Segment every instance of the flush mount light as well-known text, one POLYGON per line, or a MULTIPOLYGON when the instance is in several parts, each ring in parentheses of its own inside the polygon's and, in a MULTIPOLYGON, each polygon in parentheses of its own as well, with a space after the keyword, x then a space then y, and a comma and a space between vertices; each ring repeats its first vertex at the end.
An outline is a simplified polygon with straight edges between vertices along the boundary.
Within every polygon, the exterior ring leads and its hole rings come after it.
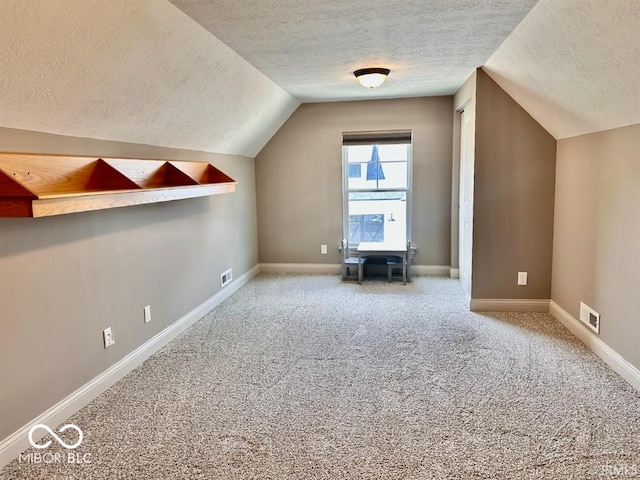
POLYGON ((354 71, 355 76, 361 85, 367 88, 374 88, 379 86, 383 84, 390 72, 390 70, 386 68, 365 68, 354 71))

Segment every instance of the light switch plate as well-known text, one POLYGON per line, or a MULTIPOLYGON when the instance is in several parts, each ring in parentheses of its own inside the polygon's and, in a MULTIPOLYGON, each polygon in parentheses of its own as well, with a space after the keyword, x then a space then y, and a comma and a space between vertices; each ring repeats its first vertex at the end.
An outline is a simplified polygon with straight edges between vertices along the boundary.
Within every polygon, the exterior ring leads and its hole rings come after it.
POLYGON ((528 272, 518 272, 518 278, 517 285, 524 286, 526 286, 528 283, 528 272))
POLYGON ((103 338, 104 348, 106 349, 112 346, 115 342, 111 327, 109 327, 104 330, 103 331, 103 338))

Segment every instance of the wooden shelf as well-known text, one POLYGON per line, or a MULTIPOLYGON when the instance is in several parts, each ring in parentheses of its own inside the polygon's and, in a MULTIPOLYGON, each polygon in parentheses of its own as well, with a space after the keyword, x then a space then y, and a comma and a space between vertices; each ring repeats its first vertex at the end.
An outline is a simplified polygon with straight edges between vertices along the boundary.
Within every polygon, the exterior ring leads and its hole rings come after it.
MULTIPOLYGON (((199 183, 177 168, 169 162, 160 162, 152 160, 108 159, 104 161, 110 166, 132 180, 135 184, 141 188, 153 188, 174 187, 198 185, 199 183)), ((186 162, 201 164, 205 167, 211 165, 201 162, 186 162)))
POLYGON ((148 160, 14 154, 0 154, 0 217, 39 217, 176 200, 217 194, 234 192, 236 184, 234 180, 206 162, 148 160))

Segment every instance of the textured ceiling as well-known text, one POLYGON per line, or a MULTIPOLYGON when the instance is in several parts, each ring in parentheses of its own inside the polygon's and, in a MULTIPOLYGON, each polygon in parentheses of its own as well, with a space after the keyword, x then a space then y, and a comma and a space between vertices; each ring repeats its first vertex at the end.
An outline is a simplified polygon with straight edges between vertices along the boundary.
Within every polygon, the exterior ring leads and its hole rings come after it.
POLYGON ((556 138, 563 138, 640 123, 640 0, 541 0, 486 63, 485 70, 517 101, 556 138))
POLYGON ((170 0, 177 6, 279 85, 303 102, 453 94, 476 67, 483 65, 490 56, 535 4, 536 0, 328 0, 312 2, 296 0, 170 0), (387 83, 375 90, 368 91, 357 84, 352 74, 355 69, 370 66, 384 66, 392 70, 387 83))
POLYGON ((640 0, 539 0, 481 0, 329 0, 314 2, 295 0, 173 0, 174 5, 165 0, 0 0, 0 126, 83 137, 255 156, 301 102, 422 96, 454 93, 475 68, 484 64, 486 71, 557 139, 640 122, 640 0), (387 83, 371 92, 359 86, 351 74, 356 68, 378 65, 393 70, 387 83))
POLYGON ((298 106, 299 102, 174 6, 164 0, 22 0, 1 0, 0 8, 0 126, 60 134, 254 156, 298 106))

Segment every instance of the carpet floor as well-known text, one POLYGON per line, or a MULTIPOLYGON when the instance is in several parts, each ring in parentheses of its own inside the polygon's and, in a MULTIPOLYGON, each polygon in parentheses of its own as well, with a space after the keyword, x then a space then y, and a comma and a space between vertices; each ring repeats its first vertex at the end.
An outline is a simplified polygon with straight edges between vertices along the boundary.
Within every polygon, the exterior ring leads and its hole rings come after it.
MULTIPOLYGON (((257 277, 194 326, 68 420, 83 429, 84 441, 74 454, 90 463, 32 463, 14 461, 0 472, 6 479, 305 479, 551 479, 640 478, 640 395, 548 314, 522 313, 475 314, 468 310, 457 280, 420 276, 408 285, 373 281, 362 284, 342 283, 336 276, 264 275, 257 277)), ((67 454, 55 441, 48 451, 67 454)))

